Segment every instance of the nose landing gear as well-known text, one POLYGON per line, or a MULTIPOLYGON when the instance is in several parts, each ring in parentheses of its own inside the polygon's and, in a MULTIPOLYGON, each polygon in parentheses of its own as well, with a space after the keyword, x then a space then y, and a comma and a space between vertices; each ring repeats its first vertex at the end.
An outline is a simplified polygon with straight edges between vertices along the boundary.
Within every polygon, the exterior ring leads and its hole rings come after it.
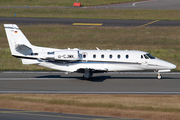
POLYGON ((158 72, 157 78, 160 80, 162 77, 163 76, 159 73, 158 72))
POLYGON ((157 79, 159 79, 159 81, 162 77, 162 76, 159 71, 160 70, 156 71, 158 70, 153 71, 157 74, 157 79))
POLYGON ((170 70, 155 70, 153 71, 157 74, 157 78, 160 79, 162 78, 162 75, 159 73, 166 73, 172 71, 170 70))

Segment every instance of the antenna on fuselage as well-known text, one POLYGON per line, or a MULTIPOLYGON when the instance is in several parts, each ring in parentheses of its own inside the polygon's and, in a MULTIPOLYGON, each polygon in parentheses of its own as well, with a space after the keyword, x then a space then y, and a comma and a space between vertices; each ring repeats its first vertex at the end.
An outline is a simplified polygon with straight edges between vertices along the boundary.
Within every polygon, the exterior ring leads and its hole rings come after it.
POLYGON ((97 47, 96 48, 97 50, 101 50, 97 47))

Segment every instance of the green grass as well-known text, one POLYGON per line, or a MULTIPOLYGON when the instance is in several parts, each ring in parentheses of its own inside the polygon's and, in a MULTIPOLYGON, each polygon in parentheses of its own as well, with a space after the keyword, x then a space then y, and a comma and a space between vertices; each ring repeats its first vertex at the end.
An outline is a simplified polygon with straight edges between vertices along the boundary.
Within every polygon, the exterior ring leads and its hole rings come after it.
MULTIPOLYGON (((180 20, 180 10, 139 10, 135 9, 131 10, 125 9, 86 9, 82 8, 74 9, 69 9, 57 8, 57 6, 72 6, 75 1, 76 3, 76 0, 0 0, 1 6, 49 6, 46 8, 47 7, 39 8, 11 8, 0 8, 0 17, 15 17, 15 13, 17 17, 40 17, 61 18, 79 18, 100 19, 132 19, 151 20, 180 20)), ((100 5, 106 4, 121 3, 128 2, 143 1, 141 0, 79 0, 79 2, 81 2, 83 6, 100 5)))
MULTIPOLYGON (((69 6, 67 7, 73 6, 73 3, 78 1, 76 0, 0 0, 1 6, 69 6)), ((119 3, 130 2, 141 1, 143 0, 80 0, 77 2, 79 2, 84 6, 100 5, 108 4, 119 3)))
POLYGON ((57 18, 80 18, 99 19, 132 19, 151 20, 180 20, 180 15, 179 17, 180 11, 180 10, 137 10, 119 9, 82 9, 84 8, 76 9, 70 9, 52 8, 9 8, 0 8, 0 17, 15 17, 15 13, 16 15, 16 17, 38 17, 57 18))
MULTIPOLYGON (((52 25, 19 25, 20 28, 32 44, 39 46, 56 48, 65 49, 69 47, 71 48, 90 49, 95 49, 95 47, 99 47, 101 49, 126 50, 124 49, 135 50, 140 50, 149 52, 153 55, 159 58, 173 63, 177 65, 176 70, 180 70, 180 46, 179 48, 180 42, 180 27, 164 27, 160 28, 156 27, 134 28, 130 28, 98 27, 84 27, 72 26, 58 25, 54 24, 52 25)), ((11 56, 3 25, 0 28, 0 57, 1 55, 0 64, 0 70, 51 70, 46 68, 35 65, 22 65, 21 60, 18 59, 11 56)))

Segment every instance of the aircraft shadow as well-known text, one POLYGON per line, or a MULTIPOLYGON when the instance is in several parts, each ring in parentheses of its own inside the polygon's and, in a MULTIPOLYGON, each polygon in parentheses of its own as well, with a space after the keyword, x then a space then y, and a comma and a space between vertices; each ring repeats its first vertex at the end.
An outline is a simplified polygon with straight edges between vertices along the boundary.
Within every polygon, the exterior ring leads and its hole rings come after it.
POLYGON ((50 78, 48 79, 54 78, 54 79, 58 78, 56 79, 60 78, 63 79, 61 78, 68 79, 76 79, 84 81, 88 81, 97 82, 103 82, 105 80, 110 78, 110 76, 105 76, 93 77, 87 80, 83 80, 83 78, 81 77, 76 77, 78 76, 73 77, 69 77, 65 76, 67 77, 63 77, 60 75, 48 75, 44 76, 39 76, 35 78, 48 78, 46 79, 50 78))
POLYGON ((72 77, 74 76, 70 77, 66 77, 68 76, 64 77, 60 75, 48 75, 44 76, 39 76, 35 78, 51 78, 49 79, 53 78, 57 79, 56 78, 58 79, 59 78, 63 79, 61 78, 69 79, 67 78, 72 79, 74 79, 72 78, 84 81, 88 81, 97 82, 102 82, 107 79, 110 79, 112 77, 110 76, 101 76, 93 77, 87 80, 83 80, 83 78, 81 77, 76 77, 78 76, 72 77))
POLYGON ((61 78, 61 75, 48 75, 44 76, 39 76, 35 78, 61 78))
MULTIPOLYGON (((111 78, 111 76, 96 76, 89 79, 85 80, 83 80, 82 77, 78 80, 93 82, 102 82, 106 80, 111 78)), ((78 78, 77 77, 77 79, 78 79, 78 78)))
MULTIPOLYGON (((118 80, 116 79, 123 80, 148 80, 146 79, 155 80, 159 80, 155 77, 118 77, 104 76, 100 76, 96 77, 92 77, 91 79, 85 81, 98 82, 102 82, 108 79, 109 80, 116 80, 114 79, 118 80)), ((164 77, 161 79, 160 80, 175 79, 179 79, 179 78, 165 77, 164 77)))
MULTIPOLYGON (((111 79, 158 79, 155 77, 110 77, 112 78, 108 78, 111 79)), ((159 80, 164 79, 179 79, 179 78, 165 77, 164 77, 159 80)))
MULTIPOLYGON (((111 80, 116 79, 123 80, 128 80, 126 79, 134 80, 132 79, 136 80, 144 80, 142 79, 146 80, 149 79, 154 80, 152 79, 157 80, 158 80, 155 76, 153 77, 118 77, 104 76, 95 76, 89 79, 85 80, 82 79, 84 78, 80 77, 76 77, 78 76, 72 77, 66 77, 68 76, 64 77, 60 75, 48 75, 44 76, 39 76, 35 78, 58 78, 56 79, 60 78, 63 79, 61 78, 69 79, 67 78, 74 79, 72 78, 84 81, 94 82, 102 82, 108 79, 111 80)), ((161 79, 159 80, 168 79, 180 79, 178 78, 168 77, 164 77, 161 79)))

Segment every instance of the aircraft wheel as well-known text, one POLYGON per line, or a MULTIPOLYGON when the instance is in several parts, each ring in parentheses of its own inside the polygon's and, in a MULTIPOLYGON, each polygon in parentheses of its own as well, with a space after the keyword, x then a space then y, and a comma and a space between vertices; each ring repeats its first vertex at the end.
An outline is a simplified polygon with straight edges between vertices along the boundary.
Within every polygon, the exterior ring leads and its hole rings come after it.
POLYGON ((159 80, 162 78, 161 74, 158 74, 157 77, 159 80))
POLYGON ((83 78, 83 81, 85 79, 84 74, 82 78, 83 78))
POLYGON ((90 79, 86 77, 85 78, 83 74, 83 80, 87 80, 90 79))

